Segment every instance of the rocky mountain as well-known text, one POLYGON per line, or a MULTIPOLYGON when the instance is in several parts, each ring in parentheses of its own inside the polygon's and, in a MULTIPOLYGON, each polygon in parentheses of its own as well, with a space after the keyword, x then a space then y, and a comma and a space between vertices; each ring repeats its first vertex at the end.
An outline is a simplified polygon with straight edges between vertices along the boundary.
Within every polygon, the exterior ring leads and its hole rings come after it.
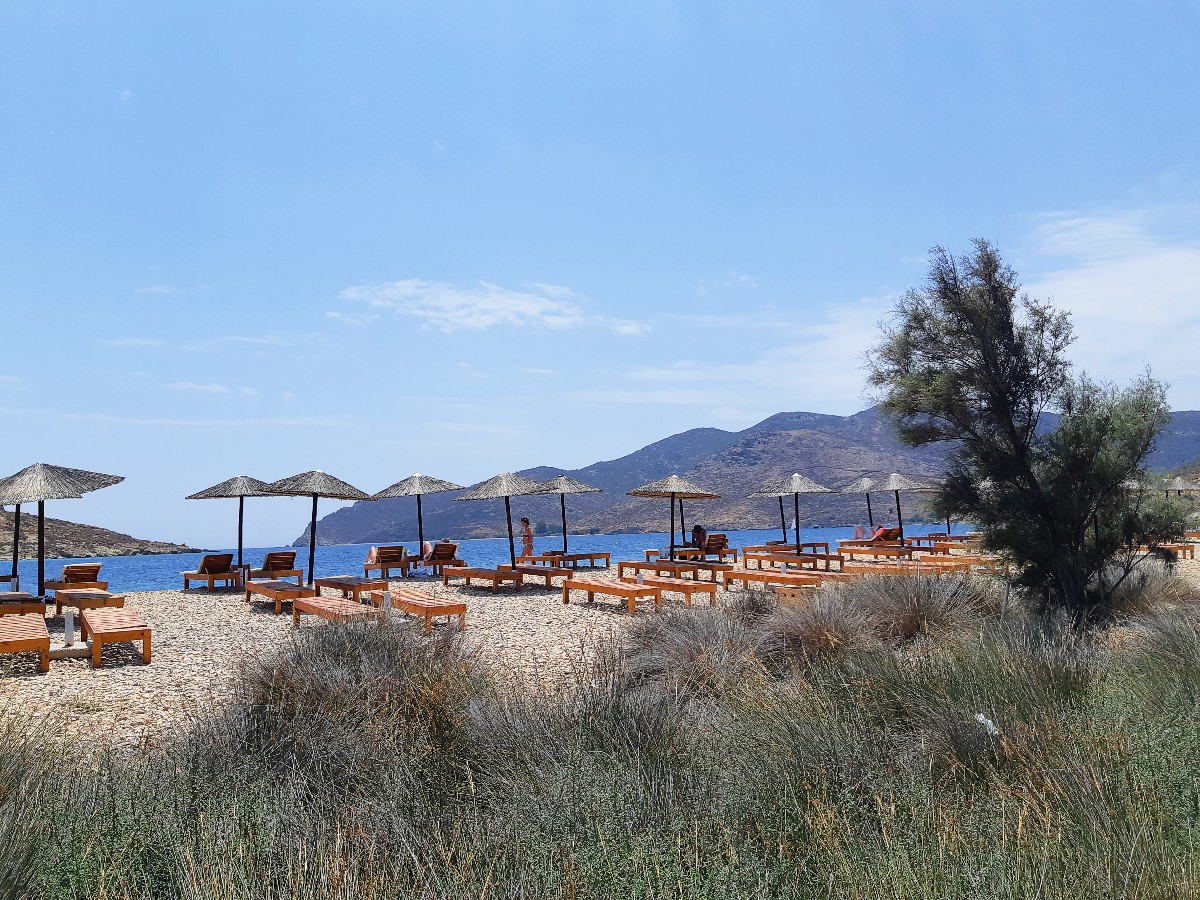
MULTIPOLYGON (((75 523, 47 517, 45 526, 46 558, 89 558, 94 557, 196 552, 194 548, 170 543, 144 540, 99 527, 75 523)), ((36 558, 37 517, 23 512, 21 516, 20 555, 23 559, 36 558)), ((0 545, 10 559, 15 514, 11 511, 0 512, 0 545)))
MULTIPOLYGON (((666 501, 627 497, 626 490, 674 473, 722 495, 721 500, 688 502, 685 506, 688 523, 700 522, 711 530, 779 527, 778 502, 746 497, 762 485, 797 472, 835 489, 865 474, 899 472, 911 475, 937 477, 947 447, 940 445, 917 449, 900 446, 889 423, 873 408, 845 417, 803 412, 782 412, 738 433, 703 427, 668 437, 618 459, 599 462, 574 471, 539 465, 519 473, 539 481, 562 473, 603 489, 602 493, 567 496, 569 524, 573 532, 612 533, 666 530, 668 513, 666 501)), ((416 539, 415 502, 409 499, 357 503, 323 517, 317 531, 320 543, 380 543, 416 539)), ((499 536, 504 533, 503 502, 454 502, 457 492, 423 498, 426 538, 470 538, 499 536)), ((1200 412, 1177 412, 1149 461, 1154 470, 1173 469, 1200 456, 1200 412)), ((832 494, 801 497, 801 522, 809 526, 866 522, 864 497, 832 494)), ((558 496, 512 498, 513 516, 529 515, 541 531, 558 531, 558 496)), ((895 521, 894 500, 876 494, 872 499, 876 521, 895 521)), ((921 495, 902 496, 905 518, 919 519, 925 514, 921 495)), ((307 528, 295 544, 307 544, 307 528)))

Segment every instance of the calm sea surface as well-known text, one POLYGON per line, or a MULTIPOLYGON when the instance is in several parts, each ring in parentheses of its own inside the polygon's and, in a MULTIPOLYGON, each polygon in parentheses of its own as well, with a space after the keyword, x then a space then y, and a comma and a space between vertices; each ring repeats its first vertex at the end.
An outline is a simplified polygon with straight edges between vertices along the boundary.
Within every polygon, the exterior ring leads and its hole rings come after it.
MULTIPOLYGON (((98 558, 103 564, 101 578, 108 581, 113 591, 141 591, 181 588, 180 573, 195 568, 203 554, 166 554, 98 558)), ((643 549, 665 547, 668 539, 666 533, 590 535, 570 536, 569 544, 571 551, 609 551, 613 562, 643 559, 643 549)), ((316 552, 316 577, 360 573, 369 545, 318 546, 316 552)), ((461 541, 459 555, 472 565, 488 568, 508 561, 507 538, 461 541)), ((727 531, 731 544, 738 547, 781 538, 779 529, 769 530, 727 531)), ((849 527, 800 529, 802 540, 836 543, 837 539, 852 537, 853 529, 849 527)), ((281 547, 245 549, 244 561, 258 565, 268 550, 296 550, 298 566, 307 568, 307 546, 300 548, 281 547)), ((19 570, 22 589, 32 592, 36 590, 36 560, 21 560, 19 570)), ((562 549, 562 536, 540 536, 535 539, 535 551, 562 549)), ((46 561, 46 579, 57 576, 63 563, 89 561, 85 559, 61 560, 46 561)), ((923 534, 930 530, 941 531, 943 527, 915 525, 907 530, 910 534, 923 534)), ((955 533, 970 531, 970 526, 955 526, 955 533)), ((9 571, 9 562, 0 562, 0 570, 9 571)), ((406 544, 411 552, 416 550, 415 541, 406 544)))

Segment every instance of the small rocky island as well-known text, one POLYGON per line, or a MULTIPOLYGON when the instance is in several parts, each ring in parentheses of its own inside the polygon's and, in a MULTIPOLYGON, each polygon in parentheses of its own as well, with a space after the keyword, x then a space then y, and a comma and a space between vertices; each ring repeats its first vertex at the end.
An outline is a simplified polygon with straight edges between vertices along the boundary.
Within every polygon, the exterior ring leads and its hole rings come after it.
MULTIPOLYGON (((99 527, 76 523, 47 517, 45 527, 46 548, 45 553, 46 558, 80 558, 197 552, 196 548, 165 542, 145 540, 99 527)), ((34 558, 37 552, 37 517, 23 512, 21 516, 20 558, 34 558)), ((2 511, 0 515, 0 556, 11 557, 14 516, 12 511, 2 511)))

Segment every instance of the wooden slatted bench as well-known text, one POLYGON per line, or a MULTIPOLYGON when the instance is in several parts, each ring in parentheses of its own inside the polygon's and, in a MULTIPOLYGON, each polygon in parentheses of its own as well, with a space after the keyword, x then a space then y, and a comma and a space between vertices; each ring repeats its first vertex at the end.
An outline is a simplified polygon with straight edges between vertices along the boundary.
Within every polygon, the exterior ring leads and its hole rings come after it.
POLYGON ((518 565, 526 564, 533 565, 546 565, 558 568, 581 568, 583 563, 587 563, 588 568, 602 567, 606 568, 611 565, 611 553, 606 551, 594 552, 556 553, 547 553, 535 555, 525 555, 516 557, 518 565))
POLYGON ((698 581, 704 571, 709 573, 708 581, 717 583, 719 574, 735 570, 736 566, 730 563, 714 562, 698 562, 693 564, 697 570, 695 577, 698 581))
MULTIPOLYGON (((1176 558, 1180 558, 1195 559, 1195 546, 1190 543, 1166 543, 1159 545, 1153 549, 1164 551, 1172 555, 1176 558)), ((1151 547, 1143 545, 1138 548, 1140 552, 1150 552, 1151 547)))
POLYGON ((689 575, 695 579, 698 571, 698 564, 686 562, 674 562, 666 560, 656 560, 650 562, 624 561, 618 562, 618 579, 627 574, 651 574, 656 576, 683 577, 689 575))
POLYGON ((911 559, 913 555, 913 548, 901 546, 844 546, 839 547, 839 554, 846 559, 853 561, 860 556, 867 556, 872 558, 911 559))
POLYGON ((366 607, 356 599, 352 600, 342 597, 332 597, 314 596, 294 599, 292 603, 292 618, 294 627, 299 627, 301 613, 310 614, 330 621, 357 621, 370 619, 379 620, 379 613, 370 607, 366 607))
POLYGON ((32 614, 7 615, 0 619, 0 653, 35 652, 39 654, 40 671, 44 673, 49 671, 50 663, 50 638, 44 615, 32 614))
POLYGON ((45 602, 25 592, 15 591, 0 592, 0 616, 9 615, 40 614, 44 617, 47 606, 45 602))
POLYGON ((92 650, 91 663, 93 668, 99 668, 102 663, 102 648, 105 643, 128 641, 140 641, 142 645, 142 658, 145 663, 151 663, 151 629, 139 613, 132 609, 118 608, 101 608, 84 610, 81 617, 81 633, 90 635, 92 650))
POLYGON ((402 546, 384 546, 378 548, 375 562, 365 562, 363 566, 364 578, 369 578, 372 572, 378 572, 378 577, 386 580, 390 575, 393 569, 398 569, 402 577, 407 573, 408 565, 405 561, 408 557, 406 548, 402 546))
POLYGON ((253 595, 264 597, 273 602, 276 616, 282 613, 282 602, 315 596, 316 590, 286 581, 278 580, 251 580, 246 583, 246 601, 250 602, 253 595))
POLYGON ((79 609, 82 614, 83 610, 110 607, 123 607, 125 600, 124 595, 115 595, 103 590, 85 588, 81 589, 63 589, 55 592, 55 615, 61 615, 63 606, 73 606, 79 609))
MULTIPOLYGON (((552 587, 552 579, 558 577, 566 579, 574 576, 575 570, 571 568, 536 565, 524 565, 518 564, 514 570, 521 574, 525 580, 539 578, 544 579, 545 587, 552 587)), ((502 570, 511 570, 511 565, 504 564, 497 567, 502 570)))
MULTIPOLYGON (((642 575, 642 584, 659 588, 661 592, 670 592, 682 594, 685 601, 685 605, 690 606, 692 601, 692 595, 697 593, 709 595, 710 605, 715 605, 718 586, 717 582, 654 576, 642 575)), ((637 583, 637 576, 623 576, 620 580, 625 583, 637 583)))
POLYGON ((631 615, 635 613, 637 599, 653 599, 657 608, 661 608, 661 596, 660 589, 651 585, 630 584, 617 580, 598 578, 594 579, 570 579, 563 582, 563 604, 569 603, 570 590, 579 590, 587 593, 589 603, 593 602, 596 594, 615 596, 624 600, 631 615))
POLYGON ((361 602, 361 594, 368 594, 376 590, 385 590, 388 586, 385 580, 345 575, 316 578, 314 584, 317 596, 321 596, 321 589, 326 588, 339 591, 341 597, 361 602))
POLYGON ((845 558, 839 553, 811 552, 806 551, 799 554, 780 549, 768 551, 743 551, 743 566, 749 568, 749 563, 754 562, 757 569, 773 567, 785 568, 790 566, 830 571, 834 563, 840 568, 845 558))
POLYGON ((431 633, 432 619, 436 616, 458 617, 458 631, 465 631, 465 621, 467 610, 466 602, 436 597, 411 589, 401 588, 388 591, 376 591, 371 593, 370 598, 373 605, 380 608, 383 604, 385 592, 389 597, 389 607, 424 619, 425 633, 431 633))
POLYGON ((490 582, 492 589, 492 593, 496 593, 500 584, 508 582, 513 584, 515 590, 519 591, 522 587, 523 577, 520 571, 493 569, 484 569, 464 566, 458 567, 447 566, 443 571, 443 584, 448 585, 450 577, 463 578, 466 587, 470 587, 473 580, 490 582))
POLYGON ((751 584, 758 584, 765 588, 774 585, 793 587, 819 587, 823 577, 814 573, 787 573, 770 569, 761 569, 751 570, 743 569, 725 573, 723 577, 724 585, 726 590, 731 589, 732 585, 740 582, 747 590, 751 584))

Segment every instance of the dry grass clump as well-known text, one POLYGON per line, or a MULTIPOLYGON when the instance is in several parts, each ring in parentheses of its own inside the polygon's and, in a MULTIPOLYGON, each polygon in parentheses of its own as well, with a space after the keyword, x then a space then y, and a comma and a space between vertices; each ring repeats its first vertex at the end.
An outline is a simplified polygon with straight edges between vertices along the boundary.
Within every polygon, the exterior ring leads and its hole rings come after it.
POLYGON ((879 641, 874 624, 867 612, 838 592, 817 592, 809 601, 801 604, 779 604, 772 616, 762 624, 767 637, 763 648, 774 660, 809 663, 818 660, 843 658, 848 654, 877 646, 879 641))
POLYGON ((989 610, 998 606, 995 585, 970 576, 942 575, 864 577, 827 586, 823 591, 841 603, 859 610, 873 623, 880 637, 897 644, 908 643, 920 637, 945 637, 980 627, 989 610))
POLYGON ((702 608, 688 608, 669 612, 638 622, 626 635, 625 669, 629 678, 636 682, 656 682, 670 685, 672 690, 682 696, 715 696, 724 692, 728 687, 749 677, 761 675, 764 670, 761 647, 764 636, 753 620, 742 615, 702 608))
MULTIPOLYGON (((1200 608, 1200 589, 1193 581, 1176 575, 1174 566, 1168 562, 1147 559, 1141 562, 1138 568, 1122 581, 1110 594, 1107 611, 1111 619, 1185 608, 1200 608)), ((1116 572, 1106 572, 1102 577, 1106 580, 1115 580, 1120 574, 1116 572)))

